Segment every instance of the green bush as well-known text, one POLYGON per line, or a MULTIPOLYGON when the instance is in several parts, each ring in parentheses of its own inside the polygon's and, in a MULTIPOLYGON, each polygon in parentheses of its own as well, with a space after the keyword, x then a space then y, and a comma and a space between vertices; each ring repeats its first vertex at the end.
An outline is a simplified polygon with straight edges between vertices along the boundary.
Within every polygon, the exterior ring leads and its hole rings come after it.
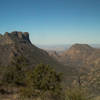
POLYGON ((44 97, 46 93, 48 93, 53 96, 56 97, 60 96, 62 88, 61 87, 62 75, 59 73, 58 73, 51 67, 48 65, 40 64, 36 66, 33 71, 28 73, 28 75, 26 79, 26 87, 21 88, 20 94, 22 95, 20 96, 28 97, 32 97, 37 96, 43 98, 43 95, 44 97))
POLYGON ((9 85, 13 85, 17 86, 20 85, 24 85, 24 81, 26 76, 26 66, 27 68, 26 59, 25 58, 21 56, 22 57, 17 57, 17 58, 13 60, 10 66, 5 67, 4 72, 2 76, 2 84, 9 85))

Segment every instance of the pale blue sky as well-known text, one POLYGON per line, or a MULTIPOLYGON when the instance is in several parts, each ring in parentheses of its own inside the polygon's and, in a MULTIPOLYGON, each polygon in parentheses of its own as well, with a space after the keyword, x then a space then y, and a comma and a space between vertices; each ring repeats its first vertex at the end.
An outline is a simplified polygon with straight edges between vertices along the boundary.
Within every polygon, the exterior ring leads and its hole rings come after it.
POLYGON ((87 43, 91 44, 96 43, 100 44, 100 0, 0 0, 0 32, 3 33, 7 31, 10 32, 15 30, 22 31, 28 31, 30 34, 31 41, 35 44, 63 44, 82 43, 87 43))

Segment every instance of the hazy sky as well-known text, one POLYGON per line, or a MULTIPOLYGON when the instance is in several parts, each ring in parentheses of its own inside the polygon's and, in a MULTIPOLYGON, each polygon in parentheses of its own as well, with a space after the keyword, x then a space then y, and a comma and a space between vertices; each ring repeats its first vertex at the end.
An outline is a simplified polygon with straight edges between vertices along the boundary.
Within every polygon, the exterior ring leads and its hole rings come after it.
POLYGON ((100 0, 0 0, 0 32, 3 33, 6 31, 10 32, 13 31, 17 30, 20 31, 28 31, 30 34, 31 41, 35 44, 69 44, 78 42, 79 43, 100 43, 100 0))

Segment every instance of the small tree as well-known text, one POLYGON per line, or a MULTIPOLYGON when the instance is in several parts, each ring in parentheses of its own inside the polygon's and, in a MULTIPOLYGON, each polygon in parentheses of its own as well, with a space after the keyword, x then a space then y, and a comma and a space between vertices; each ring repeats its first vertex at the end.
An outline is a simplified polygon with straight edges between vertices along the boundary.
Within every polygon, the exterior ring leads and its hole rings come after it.
POLYGON ((21 95, 25 94, 24 95, 24 96, 31 97, 37 96, 41 97, 42 100, 45 96, 46 98, 47 93, 50 95, 52 95, 52 97, 56 97, 60 96, 61 90, 62 89, 61 86, 62 77, 60 76, 63 76, 59 73, 58 73, 51 67, 48 65, 40 64, 36 66, 32 72, 28 74, 28 76, 26 80, 26 88, 25 86, 22 90, 21 88, 21 95), (28 90, 29 90, 30 90, 29 92, 28 90), (27 90, 28 92, 27 94, 27 90))
POLYGON ((3 74, 2 83, 8 85, 16 85, 14 86, 19 85, 23 85, 24 83, 26 72, 27 63, 25 58, 22 56, 15 58, 14 59, 9 66, 5 67, 5 70, 3 74))

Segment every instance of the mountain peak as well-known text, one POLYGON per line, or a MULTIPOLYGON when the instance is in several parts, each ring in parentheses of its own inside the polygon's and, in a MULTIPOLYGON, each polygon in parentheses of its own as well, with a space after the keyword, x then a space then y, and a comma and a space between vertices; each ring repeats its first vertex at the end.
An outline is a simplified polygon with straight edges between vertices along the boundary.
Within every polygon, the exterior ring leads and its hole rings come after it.
POLYGON ((73 49, 82 50, 89 50, 93 49, 90 45, 86 44, 77 44, 79 43, 72 45, 73 46, 69 49, 73 49))
POLYGON ((4 35, 0 35, 0 44, 11 44, 20 42, 21 43, 31 43, 29 37, 29 33, 28 32, 24 32, 14 31, 10 33, 9 32, 5 32, 5 34, 4 35))
POLYGON ((65 56, 63 55, 65 55, 69 56, 67 55, 71 56, 72 59, 74 57, 75 58, 79 56, 79 58, 82 56, 87 56, 91 54, 94 50, 94 48, 87 44, 73 44, 75 45, 71 45, 73 46, 71 47, 61 55, 65 56))

